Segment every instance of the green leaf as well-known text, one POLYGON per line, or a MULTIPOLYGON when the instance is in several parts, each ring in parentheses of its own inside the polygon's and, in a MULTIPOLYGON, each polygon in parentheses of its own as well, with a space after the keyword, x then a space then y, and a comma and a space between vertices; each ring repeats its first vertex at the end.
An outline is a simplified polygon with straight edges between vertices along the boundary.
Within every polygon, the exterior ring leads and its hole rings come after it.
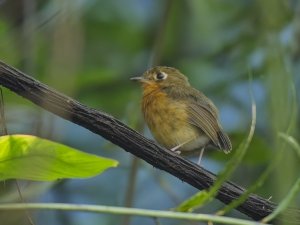
POLYGON ((199 202, 203 202, 210 197, 208 191, 204 190, 197 193, 187 200, 183 202, 177 207, 175 209, 176 211, 183 212, 192 212, 194 209, 195 208, 199 206, 199 202))
POLYGON ((48 181, 65 178, 85 178, 94 176, 101 173, 108 168, 117 166, 118 162, 117 161, 82 152, 67 146, 33 136, 27 135, 9 135, 0 137, 0 180, 13 179, 21 179, 41 181, 48 181))

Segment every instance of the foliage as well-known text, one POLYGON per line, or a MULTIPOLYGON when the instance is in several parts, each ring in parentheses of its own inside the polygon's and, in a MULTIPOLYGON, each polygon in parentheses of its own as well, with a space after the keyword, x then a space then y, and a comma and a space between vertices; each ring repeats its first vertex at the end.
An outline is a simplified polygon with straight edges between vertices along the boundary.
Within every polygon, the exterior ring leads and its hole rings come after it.
MULTIPOLYGON (((247 1, 194 0, 182 1, 178 0, 74 1, 33 0, 7 1, 0 2, 0 59, 35 77, 50 86, 90 106, 112 114, 149 137, 149 132, 144 126, 139 107, 141 90, 129 81, 129 77, 139 75, 154 63, 176 67, 186 74, 194 87, 204 92, 218 106, 222 125, 229 134, 235 150, 246 135, 250 122, 251 103, 248 92, 248 70, 253 72, 253 91, 257 107, 257 121, 252 142, 237 169, 229 175, 235 182, 267 198, 271 195, 273 201, 282 203, 299 177, 299 160, 297 151, 291 151, 300 140, 298 110, 300 77, 299 16, 300 2, 291 0, 247 1)), ((140 162, 135 164, 130 156, 104 140, 77 126, 62 120, 42 110, 11 92, 3 89, 4 97, 5 120, 9 134, 26 133, 52 140, 86 151, 94 155, 101 155, 118 160, 122 166, 91 179, 65 181, 44 192, 36 192, 41 183, 27 182, 20 184, 25 200, 36 199, 41 202, 51 196, 51 200, 56 201, 132 206, 140 208, 170 209, 194 195, 196 190, 181 182, 140 162), (27 191, 36 194, 26 195, 27 191)), ((38 223, 64 225, 72 224, 154 224, 151 220, 134 217, 130 223, 128 217, 105 216, 58 213, 53 216, 40 211, 35 218, 38 223)), ((204 154, 203 167, 216 173, 227 169, 226 164, 236 153, 226 155, 212 149, 204 154)), ((201 207, 201 212, 227 214, 233 217, 241 216, 215 201, 201 207)), ((14 195, 12 202, 19 199, 13 182, 7 181, 0 188, 0 201, 14 195)), ((1 221, 6 224, 18 224, 25 219, 14 214, 0 214, 1 221)), ((293 197, 292 206, 300 208, 299 195, 293 197)), ((163 224, 184 224, 184 221, 166 220, 163 224)))
POLYGON ((1 170, 0 180, 15 179, 24 179, 40 181, 49 181, 66 178, 85 178, 94 176, 99 174, 111 167, 115 167, 118 163, 114 160, 108 159, 82 152, 61 144, 38 138, 33 136, 25 135, 11 135, 0 137, 1 154, 0 155, 0 172, 1 170))

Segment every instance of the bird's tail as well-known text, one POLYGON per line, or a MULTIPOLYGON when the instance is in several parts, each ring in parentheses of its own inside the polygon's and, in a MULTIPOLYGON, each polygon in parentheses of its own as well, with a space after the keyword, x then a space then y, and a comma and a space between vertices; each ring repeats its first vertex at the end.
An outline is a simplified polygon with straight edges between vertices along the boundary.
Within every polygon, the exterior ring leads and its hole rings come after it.
POLYGON ((222 150, 227 154, 228 153, 232 150, 232 145, 230 140, 228 136, 225 132, 221 131, 220 131, 216 134, 218 135, 219 147, 222 150))

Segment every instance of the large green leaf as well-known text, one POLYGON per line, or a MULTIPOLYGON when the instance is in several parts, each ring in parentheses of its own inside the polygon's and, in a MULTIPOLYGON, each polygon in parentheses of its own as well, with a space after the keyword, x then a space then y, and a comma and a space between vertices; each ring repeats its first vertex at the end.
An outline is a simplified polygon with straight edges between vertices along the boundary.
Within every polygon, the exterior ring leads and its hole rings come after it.
POLYGON ((42 181, 48 181, 65 178, 85 178, 94 176, 101 173, 108 168, 117 166, 118 162, 117 161, 82 152, 67 146, 33 136, 27 135, 11 135, 0 137, 0 180, 13 179, 24 179, 42 181))

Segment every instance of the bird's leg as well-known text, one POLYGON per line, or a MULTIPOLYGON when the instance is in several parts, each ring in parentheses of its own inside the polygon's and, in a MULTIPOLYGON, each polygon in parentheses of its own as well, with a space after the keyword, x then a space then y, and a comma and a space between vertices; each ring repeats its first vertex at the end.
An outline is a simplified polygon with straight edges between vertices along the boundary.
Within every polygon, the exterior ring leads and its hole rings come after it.
POLYGON ((200 163, 205 149, 205 147, 203 147, 200 152, 200 153, 197 164, 200 166, 200 163))
POLYGON ((192 140, 192 139, 189 140, 184 142, 176 146, 171 149, 170 150, 176 153, 180 154, 181 152, 182 151, 177 151, 177 149, 178 149, 184 145, 192 140))

